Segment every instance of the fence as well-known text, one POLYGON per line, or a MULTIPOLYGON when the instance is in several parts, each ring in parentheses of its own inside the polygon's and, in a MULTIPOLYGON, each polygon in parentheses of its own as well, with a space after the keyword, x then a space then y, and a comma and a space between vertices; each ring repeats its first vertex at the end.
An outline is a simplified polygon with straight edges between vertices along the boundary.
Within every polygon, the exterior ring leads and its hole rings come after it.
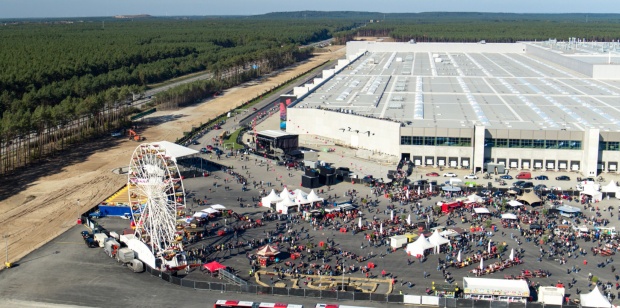
POLYGON ((250 293, 260 295, 295 296, 300 297, 317 298, 333 300, 364 301, 370 301, 384 303, 403 303, 403 295, 391 294, 383 294, 325 290, 290 288, 268 287, 253 285, 239 285, 221 282, 217 282, 197 281, 185 278, 180 278, 173 275, 156 270, 147 266, 146 271, 152 275, 170 283, 184 287, 200 290, 209 290, 223 292, 250 293))

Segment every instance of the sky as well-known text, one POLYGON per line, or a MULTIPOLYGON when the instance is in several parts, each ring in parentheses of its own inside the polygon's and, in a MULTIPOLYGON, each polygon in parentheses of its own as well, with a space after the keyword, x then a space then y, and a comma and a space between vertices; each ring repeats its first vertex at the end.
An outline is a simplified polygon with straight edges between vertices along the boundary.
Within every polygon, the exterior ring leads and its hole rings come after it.
POLYGON ((389 13, 395 12, 408 13, 440 11, 526 13, 620 13, 620 0, 0 0, 0 18, 80 17, 105 16, 136 14, 148 14, 156 16, 203 15, 253 15, 274 12, 311 10, 330 11, 367 11, 389 13))

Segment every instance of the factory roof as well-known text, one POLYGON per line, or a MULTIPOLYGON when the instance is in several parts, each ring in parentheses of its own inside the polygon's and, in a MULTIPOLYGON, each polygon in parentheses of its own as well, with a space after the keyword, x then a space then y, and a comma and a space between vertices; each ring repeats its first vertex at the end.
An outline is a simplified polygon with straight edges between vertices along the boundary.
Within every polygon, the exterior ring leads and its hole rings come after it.
POLYGON ((597 128, 603 131, 616 131, 620 129, 620 80, 603 80, 593 79, 559 65, 544 60, 525 53, 461 52, 369 52, 340 72, 295 105, 295 108, 325 108, 372 117, 396 120, 414 127, 433 127, 464 128, 483 125, 490 129, 559 130, 583 131, 587 128, 597 128))

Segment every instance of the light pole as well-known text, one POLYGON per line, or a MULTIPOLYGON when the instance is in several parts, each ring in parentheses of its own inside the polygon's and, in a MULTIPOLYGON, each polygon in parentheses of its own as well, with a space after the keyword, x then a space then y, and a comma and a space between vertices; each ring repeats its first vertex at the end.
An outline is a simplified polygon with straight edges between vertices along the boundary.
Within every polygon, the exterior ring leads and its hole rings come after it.
POLYGON ((9 263, 8 254, 8 241, 9 235, 6 234, 2 236, 5 240, 5 245, 6 255, 5 266, 6 268, 10 268, 12 265, 13 264, 9 263))
POLYGON ((341 291, 342 291, 346 290, 344 288, 344 284, 345 268, 344 258, 343 256, 342 265, 342 276, 341 291))
POLYGON ((77 206, 76 213, 79 220, 80 218, 79 212, 80 208, 80 199, 77 199, 77 206))

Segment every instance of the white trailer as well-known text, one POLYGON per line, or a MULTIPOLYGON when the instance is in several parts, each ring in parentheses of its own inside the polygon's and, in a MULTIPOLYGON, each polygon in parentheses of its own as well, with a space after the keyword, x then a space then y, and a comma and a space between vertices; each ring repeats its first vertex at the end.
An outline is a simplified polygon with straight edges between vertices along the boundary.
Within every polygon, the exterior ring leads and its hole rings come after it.
POLYGON ((108 237, 105 233, 95 233, 94 236, 94 240, 98 243, 99 247, 103 248, 104 246, 105 241, 109 238, 108 237))

